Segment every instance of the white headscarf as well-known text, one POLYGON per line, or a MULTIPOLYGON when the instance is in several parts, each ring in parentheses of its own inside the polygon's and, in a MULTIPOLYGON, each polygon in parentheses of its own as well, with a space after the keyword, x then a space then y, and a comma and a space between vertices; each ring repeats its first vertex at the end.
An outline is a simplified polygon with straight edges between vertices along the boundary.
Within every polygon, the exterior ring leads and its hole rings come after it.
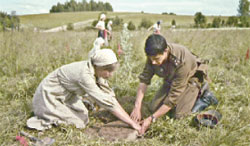
POLYGON ((99 66, 104 66, 116 63, 117 62, 117 58, 114 52, 110 49, 103 49, 101 50, 97 50, 93 56, 91 56, 91 59, 94 65, 99 66))
POLYGON ((112 25, 114 23, 110 20, 108 23, 108 25, 112 25))
POLYGON ((88 56, 89 58, 94 55, 94 53, 98 50, 100 50, 101 46, 105 43, 104 39, 101 37, 98 38, 97 37, 95 41, 94 41, 92 50, 89 52, 88 56))
POLYGON ((106 15, 105 14, 101 14, 100 17, 100 19, 105 19, 106 17, 106 15))

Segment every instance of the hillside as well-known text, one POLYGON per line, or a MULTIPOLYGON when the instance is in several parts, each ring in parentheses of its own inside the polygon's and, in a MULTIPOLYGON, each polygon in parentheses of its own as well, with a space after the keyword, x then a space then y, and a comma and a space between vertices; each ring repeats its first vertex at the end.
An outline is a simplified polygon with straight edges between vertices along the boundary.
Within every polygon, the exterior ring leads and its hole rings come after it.
MULTIPOLYGON (((59 26, 66 25, 69 23, 73 23, 90 20, 91 19, 97 19, 99 14, 102 12, 70 12, 68 13, 52 13, 46 14, 28 15, 24 15, 20 16, 21 23, 23 26, 30 27, 36 27, 42 29, 48 29, 59 26)), ((142 17, 150 20, 153 22, 160 20, 164 21, 163 22, 162 26, 170 26, 173 19, 175 19, 177 25, 185 26, 189 26, 193 24, 194 24, 194 16, 176 15, 169 15, 155 14, 143 13, 121 12, 107 12, 107 16, 108 18, 112 17, 113 18, 116 16, 123 19, 125 23, 126 22, 133 21, 133 22, 137 27, 141 21, 142 17)), ((215 16, 207 16, 208 21, 206 22, 211 23, 214 17, 215 16)), ((221 18, 225 19, 228 17, 223 17, 221 18)))

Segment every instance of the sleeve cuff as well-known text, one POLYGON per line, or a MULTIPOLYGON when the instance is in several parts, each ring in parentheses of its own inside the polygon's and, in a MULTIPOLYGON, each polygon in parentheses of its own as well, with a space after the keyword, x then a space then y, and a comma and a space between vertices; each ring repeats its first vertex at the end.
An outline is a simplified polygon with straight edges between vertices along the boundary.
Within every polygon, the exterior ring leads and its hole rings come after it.
POLYGON ((150 85, 151 84, 151 80, 146 80, 139 77, 139 79, 141 83, 146 83, 144 84, 150 85))
POLYGON ((170 101, 168 97, 164 100, 164 102, 163 103, 168 106, 172 108, 175 107, 175 104, 170 101))

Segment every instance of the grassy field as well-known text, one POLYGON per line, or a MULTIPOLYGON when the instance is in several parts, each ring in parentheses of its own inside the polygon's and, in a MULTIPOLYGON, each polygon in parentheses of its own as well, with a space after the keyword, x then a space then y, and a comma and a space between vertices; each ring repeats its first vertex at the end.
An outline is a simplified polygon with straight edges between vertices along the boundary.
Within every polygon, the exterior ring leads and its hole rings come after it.
MULTIPOLYGON (((74 23, 82 21, 84 21, 92 19, 97 19, 99 14, 102 12, 69 12, 67 13, 54 13, 44 14, 30 15, 26 15, 20 16, 21 24, 25 27, 36 27, 42 29, 47 29, 64 25, 66 25, 69 23, 74 23)), ((188 27, 194 24, 194 16, 176 15, 167 15, 155 14, 143 13, 121 12, 107 12, 107 18, 113 18, 116 16, 123 19, 125 23, 126 22, 132 21, 138 27, 143 17, 150 20, 154 23, 158 21, 158 20, 162 20, 163 22, 162 26, 171 26, 171 23, 173 19, 175 19, 177 26, 188 27)), ((215 16, 207 16, 207 23, 211 23, 214 17, 215 16)), ((222 17, 222 19, 226 19, 228 17, 222 17)))
MULTIPOLYGON (((213 82, 210 85, 211 89, 215 94, 219 100, 218 106, 208 107, 211 109, 216 109, 221 112, 223 116, 219 125, 213 129, 203 127, 199 130, 191 125, 193 116, 180 120, 174 120, 164 116, 151 126, 144 139, 131 142, 108 142, 102 139, 89 139, 82 131, 71 126, 63 126, 56 127, 41 133, 25 128, 26 121, 32 114, 31 104, 33 95, 36 88, 42 79, 49 73, 60 66, 76 61, 87 59, 87 53, 91 48, 97 32, 93 31, 81 32, 35 33, 26 31, 22 32, 10 32, 0 33, 0 124, 0 145, 4 146, 9 145, 18 145, 14 138, 22 130, 41 138, 48 136, 52 137, 56 139, 55 145, 108 145, 112 144, 117 145, 179 145, 184 146, 188 145, 197 146, 250 146, 250 125, 249 121, 250 117, 250 61, 245 61, 245 54, 250 45, 250 30, 218 31, 176 31, 166 30, 161 33, 167 38, 168 42, 172 42, 181 44, 187 47, 193 52, 203 58, 210 60, 209 70, 210 76, 213 82)), ((132 109, 133 105, 134 97, 136 93, 136 89, 139 82, 137 77, 142 70, 145 59, 145 55, 143 49, 144 42, 149 33, 141 31, 134 31, 129 42, 132 44, 132 60, 129 62, 132 68, 129 74, 130 81, 127 73, 121 67, 110 81, 111 87, 116 87, 115 91, 118 99, 129 113, 132 109)), ((152 86, 150 86, 144 101, 147 102, 152 99, 160 84, 158 78, 153 78, 152 86)), ((117 45, 120 41, 121 32, 114 32, 114 39, 111 43, 111 48, 116 51, 117 45)), ((91 125, 101 121, 92 117, 90 124, 91 125)), ((44 19, 39 19, 41 24, 44 19)), ((45 26, 49 28, 53 26, 45 26)), ((118 59, 122 60, 122 56, 118 59)), ((78 21, 81 19, 74 19, 78 21)))

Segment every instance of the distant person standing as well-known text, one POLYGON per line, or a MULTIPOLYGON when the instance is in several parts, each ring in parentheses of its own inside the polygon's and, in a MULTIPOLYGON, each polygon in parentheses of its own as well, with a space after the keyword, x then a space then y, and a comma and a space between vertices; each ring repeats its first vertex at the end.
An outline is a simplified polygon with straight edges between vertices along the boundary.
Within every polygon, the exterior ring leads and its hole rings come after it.
POLYGON ((104 40, 105 35, 104 37, 105 26, 105 22, 106 16, 105 14, 101 14, 100 17, 100 19, 96 25, 96 27, 98 30, 98 37, 102 37, 104 40))
POLYGON ((156 23, 149 28, 148 30, 149 32, 152 28, 153 29, 153 33, 156 34, 160 34, 161 26, 160 27, 161 21, 157 21, 157 23, 156 23))
POLYGON ((105 41, 105 45, 107 46, 108 45, 107 38, 107 33, 109 33, 108 29, 107 31, 105 27, 105 23, 106 15, 105 14, 101 14, 100 17, 100 19, 97 24, 96 27, 99 31, 98 32, 98 37, 102 37, 105 41))
POLYGON ((94 55, 96 51, 100 50, 102 46, 104 46, 105 41, 102 37, 98 37, 98 39, 97 37, 93 44, 93 47, 90 51, 88 55, 90 59, 92 55, 93 56, 94 55))
POLYGON ((107 28, 109 32, 108 38, 109 42, 112 38, 112 26, 113 22, 110 20, 107 25, 107 28))

